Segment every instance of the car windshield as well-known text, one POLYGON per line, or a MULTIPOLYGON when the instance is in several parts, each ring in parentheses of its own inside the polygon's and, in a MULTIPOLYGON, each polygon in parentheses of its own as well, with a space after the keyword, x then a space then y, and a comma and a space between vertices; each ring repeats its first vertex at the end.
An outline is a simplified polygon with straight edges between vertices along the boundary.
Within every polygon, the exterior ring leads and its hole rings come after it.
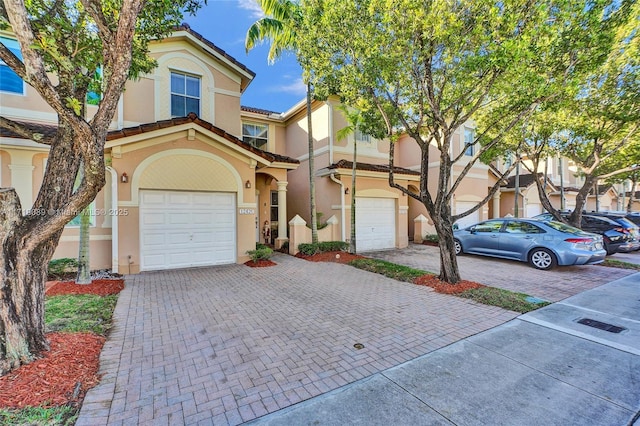
POLYGON ((637 227, 637 225, 633 223, 633 222, 626 218, 616 218, 616 221, 618 221, 618 223, 622 224, 627 228, 633 228, 637 227))
POLYGON ((561 222, 553 221, 549 221, 545 224, 552 228, 558 231, 567 233, 575 235, 580 235, 585 233, 581 230, 572 226, 565 224, 561 222))

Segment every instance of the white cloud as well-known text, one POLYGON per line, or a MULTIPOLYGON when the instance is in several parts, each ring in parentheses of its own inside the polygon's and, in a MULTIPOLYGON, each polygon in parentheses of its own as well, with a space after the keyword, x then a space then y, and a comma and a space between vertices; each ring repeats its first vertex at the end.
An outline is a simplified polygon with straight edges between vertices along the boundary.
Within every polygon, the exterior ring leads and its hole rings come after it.
POLYGON ((251 18, 255 19, 259 19, 265 16, 260 6, 256 2, 255 0, 238 0, 238 5, 241 9, 248 10, 250 13, 251 18))
POLYGON ((303 81, 301 77, 289 83, 276 86, 269 87, 268 92, 278 92, 282 93, 282 92, 294 95, 300 96, 304 96, 306 93, 306 86, 303 81))

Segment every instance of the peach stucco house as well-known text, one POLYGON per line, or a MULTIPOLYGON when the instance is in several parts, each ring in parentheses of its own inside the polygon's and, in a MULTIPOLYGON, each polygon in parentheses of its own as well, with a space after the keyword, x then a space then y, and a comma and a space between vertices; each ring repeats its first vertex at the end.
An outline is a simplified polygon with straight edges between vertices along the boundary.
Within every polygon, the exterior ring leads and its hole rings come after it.
MULTIPOLYGON (((90 244, 92 268, 111 268, 122 273, 135 273, 139 271, 242 262, 248 260, 247 251, 255 248, 261 217, 258 206, 271 206, 272 190, 280 207, 276 213, 282 236, 286 234, 287 174, 298 167, 298 160, 272 152, 277 150, 275 125, 257 129, 250 112, 243 113, 240 104, 241 95, 254 77, 254 73, 187 26, 183 26, 167 39, 151 44, 151 54, 159 63, 153 74, 128 82, 106 143, 107 183, 94 202, 90 244)), ((47 148, 4 131, 0 135, 0 186, 15 187, 25 208, 31 206, 40 185, 47 159, 47 148)), ((57 117, 29 86, 19 81, 11 87, 5 87, 1 87, 0 113, 6 117, 52 131, 57 117)), ((54 257, 77 257, 78 229, 72 223, 66 227, 54 257)), ((1 33, 3 43, 11 46, 11 33, 1 33)), ((88 105, 88 115, 96 108, 88 105)))
MULTIPOLYGON (((414 220, 422 215, 428 221, 422 228, 422 235, 435 232, 425 208, 421 203, 389 186, 389 167, 388 163, 390 144, 389 140, 379 140, 357 131, 341 140, 337 133, 348 124, 339 108, 338 98, 330 98, 326 101, 314 101, 312 105, 312 121, 314 142, 314 157, 317 210, 320 215, 320 222, 331 221, 339 224, 340 240, 348 241, 350 236, 351 199, 354 195, 352 184, 353 146, 357 142, 356 175, 356 234, 358 251, 362 251, 406 247, 414 237, 414 220)), ((300 167, 289 172, 288 199, 287 210, 290 216, 298 213, 308 225, 310 221, 309 180, 306 104, 302 101, 280 115, 265 111, 263 115, 263 121, 284 129, 284 154, 300 161, 300 167)), ((451 207, 457 214, 467 210, 485 197, 497 178, 488 165, 476 164, 457 190, 451 207)), ((416 193, 420 185, 420 152, 418 144, 406 135, 396 142, 394 177, 396 183, 416 193)), ((469 123, 456 131, 453 138, 453 152, 456 156, 465 147, 465 141, 475 137, 474 123, 469 123)), ((430 193, 435 193, 439 157, 436 148, 432 148, 433 163, 429 165, 430 193)), ((489 218, 490 206, 486 205, 479 210, 459 221, 462 225, 489 218)), ((455 179, 475 152, 470 148, 461 162, 453 168, 455 179)), ((497 194, 495 206, 500 200, 497 194)))
MULTIPOLYGON (((267 241, 281 247, 287 240, 291 220, 310 222, 307 128, 305 101, 301 101, 283 114, 240 105, 242 94, 254 77, 253 72, 184 24, 169 37, 151 44, 151 53, 159 65, 150 75, 128 82, 106 142, 107 183, 92 205, 91 256, 92 268, 110 268, 120 273, 244 262, 257 241, 265 241, 264 227, 271 232, 267 241)), ((422 234, 434 232, 424 206, 388 185, 389 142, 356 132, 343 140, 336 135, 347 124, 334 98, 324 101, 314 101, 312 110, 317 208, 323 222, 329 221, 335 229, 332 238, 347 241, 350 235, 351 178, 354 143, 357 143, 356 228, 358 251, 406 247, 414 237, 414 221, 423 216, 422 234)), ((36 195, 47 163, 47 147, 2 130, 0 134, 0 187, 15 187, 24 206, 31 206, 36 195)), ((0 114, 39 127, 41 131, 54 131, 55 115, 34 90, 17 79, 11 87, 0 86, 0 114)), ((451 209, 458 214, 484 198, 498 176, 492 167, 477 163, 456 191, 451 209)), ((417 192, 420 179, 420 157, 417 143, 405 136, 396 141, 395 182, 417 192)), ((77 257, 78 229, 73 222, 66 227, 54 257, 77 257)), ((502 214, 499 192, 492 201, 459 222, 463 225, 502 214)), ((453 154, 461 153, 466 141, 474 137, 474 123, 468 123, 454 134, 453 154)), ((430 181, 434 183, 438 165, 434 147, 434 163, 429 165, 430 181)), ((1 32, 0 36, 6 45, 12 47, 11 33, 1 32)), ((454 167, 454 178, 465 165, 454 167)), ((96 107, 87 105, 89 116, 96 107)), ((473 148, 463 158, 472 158, 473 148)))

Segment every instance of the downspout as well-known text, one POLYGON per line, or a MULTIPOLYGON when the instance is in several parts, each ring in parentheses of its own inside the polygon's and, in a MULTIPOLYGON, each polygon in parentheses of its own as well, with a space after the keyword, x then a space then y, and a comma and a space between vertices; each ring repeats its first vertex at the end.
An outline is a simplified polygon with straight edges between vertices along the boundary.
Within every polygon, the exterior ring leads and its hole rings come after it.
POLYGON ((118 175, 114 168, 107 165, 106 170, 111 174, 111 200, 110 213, 112 214, 111 223, 111 228, 112 236, 111 234, 112 250, 112 273, 119 273, 119 246, 118 235, 119 231, 118 226, 118 181, 118 175))
POLYGON ((329 176, 332 181, 340 185, 340 195, 341 199, 340 203, 341 217, 341 241, 345 241, 346 230, 346 226, 345 222, 346 218, 345 206, 344 185, 342 182, 335 177, 335 173, 331 173, 329 176))
POLYGON ((334 142, 333 109, 332 105, 329 101, 325 101, 325 103, 328 107, 328 111, 329 139, 329 165, 333 164, 334 157, 333 146, 334 142))

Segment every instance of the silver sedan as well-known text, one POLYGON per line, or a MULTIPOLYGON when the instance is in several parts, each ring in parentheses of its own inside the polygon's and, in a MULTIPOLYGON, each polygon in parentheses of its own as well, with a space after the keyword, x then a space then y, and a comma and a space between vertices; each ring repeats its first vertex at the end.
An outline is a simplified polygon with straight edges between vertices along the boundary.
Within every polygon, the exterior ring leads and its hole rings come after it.
POLYGON ((455 250, 457 255, 465 253, 504 258, 527 262, 537 269, 547 270, 557 265, 579 265, 600 263, 604 261, 607 252, 603 248, 602 236, 586 232, 559 222, 553 221, 544 222, 533 219, 502 218, 485 221, 472 226, 454 231, 455 250))

